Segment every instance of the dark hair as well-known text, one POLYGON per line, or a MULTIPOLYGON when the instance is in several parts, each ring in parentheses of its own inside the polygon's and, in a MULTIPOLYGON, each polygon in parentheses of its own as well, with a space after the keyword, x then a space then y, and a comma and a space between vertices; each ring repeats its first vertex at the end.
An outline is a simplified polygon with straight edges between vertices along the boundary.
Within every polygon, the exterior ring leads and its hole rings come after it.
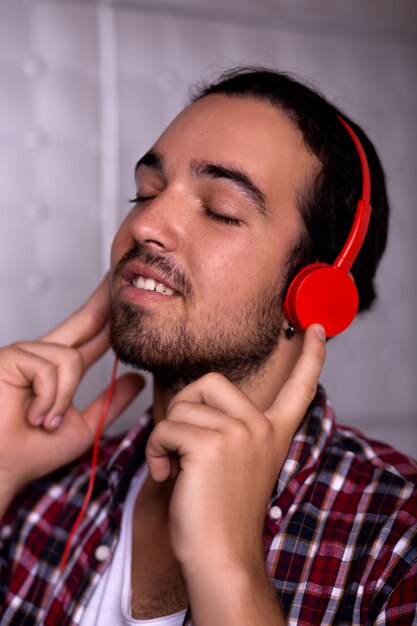
POLYGON ((283 111, 301 132, 307 149, 316 156, 321 164, 321 169, 299 200, 299 209, 306 228, 306 235, 297 247, 289 283, 296 271, 303 265, 317 260, 328 263, 334 262, 342 248, 352 224, 357 202, 361 196, 362 178, 359 158, 355 146, 337 116, 341 114, 352 127, 364 147, 370 167, 372 192, 371 201, 373 209, 365 242, 351 270, 359 292, 359 311, 368 309, 376 297, 373 281, 378 264, 386 246, 389 210, 383 168, 373 145, 362 129, 323 97, 319 92, 301 83, 288 74, 264 68, 248 67, 239 67, 223 73, 216 81, 194 87, 191 96, 192 103, 211 94, 247 97, 265 101, 283 111))

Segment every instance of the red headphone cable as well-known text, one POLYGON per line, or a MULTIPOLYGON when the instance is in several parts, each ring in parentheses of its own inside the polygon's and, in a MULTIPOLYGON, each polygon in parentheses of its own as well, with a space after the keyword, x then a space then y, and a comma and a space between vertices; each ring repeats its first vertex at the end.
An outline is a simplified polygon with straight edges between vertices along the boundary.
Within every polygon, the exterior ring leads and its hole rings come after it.
POLYGON ((91 469, 89 481, 87 489, 82 506, 76 519, 72 527, 66 543, 61 563, 60 570, 62 575, 68 560, 69 552, 75 534, 89 504, 93 490, 95 481, 98 458, 98 451, 99 443, 103 428, 108 412, 114 391, 118 362, 117 357, 115 357, 113 365, 110 383, 106 395, 99 421, 97 426, 92 449, 91 462, 91 469))

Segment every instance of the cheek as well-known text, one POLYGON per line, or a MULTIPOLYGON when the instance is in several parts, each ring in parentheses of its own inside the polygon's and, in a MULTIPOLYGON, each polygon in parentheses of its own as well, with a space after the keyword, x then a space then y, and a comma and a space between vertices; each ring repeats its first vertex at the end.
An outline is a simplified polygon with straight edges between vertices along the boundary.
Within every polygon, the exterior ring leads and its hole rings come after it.
POLYGON ((225 303, 240 302, 247 297, 255 297, 259 292, 274 288, 279 277, 282 260, 276 253, 268 252, 260 246, 251 246, 228 248, 226 252, 224 246, 212 248, 211 253, 200 260, 198 266, 205 269, 199 281, 206 297, 219 301, 223 299, 225 303))
POLYGON ((129 235, 128 221, 127 217, 122 223, 117 232, 112 242, 110 258, 111 258, 111 266, 114 267, 117 263, 130 248, 134 245, 134 239, 129 235))

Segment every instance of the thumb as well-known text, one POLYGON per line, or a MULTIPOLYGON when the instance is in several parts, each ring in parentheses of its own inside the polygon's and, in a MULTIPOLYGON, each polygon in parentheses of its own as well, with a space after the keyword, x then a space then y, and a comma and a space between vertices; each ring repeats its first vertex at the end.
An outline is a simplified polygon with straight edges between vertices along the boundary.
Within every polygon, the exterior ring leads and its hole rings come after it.
POLYGON ((325 334, 324 328, 316 323, 306 329, 301 354, 291 374, 281 389, 272 405, 266 414, 276 429, 292 438, 295 433, 316 393, 317 388, 326 353, 325 334))

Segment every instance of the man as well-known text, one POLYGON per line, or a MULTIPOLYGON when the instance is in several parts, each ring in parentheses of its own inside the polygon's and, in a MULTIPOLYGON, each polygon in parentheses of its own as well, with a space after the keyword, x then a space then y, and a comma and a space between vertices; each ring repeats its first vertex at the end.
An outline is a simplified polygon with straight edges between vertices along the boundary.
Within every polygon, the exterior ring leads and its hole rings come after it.
MULTIPOLYGON (((318 382, 325 351, 324 329, 316 324, 294 335, 281 308, 286 289, 297 268, 313 261, 333 262, 346 239, 360 194, 361 172, 355 148, 332 107, 320 96, 283 74, 261 70, 235 70, 201 91, 138 162, 135 172, 137 191, 133 208, 115 236, 111 257, 110 306, 106 279, 81 310, 39 341, 5 347, 0 353, 2 417, 0 470, 4 520, 1 570, 3 601, 2 624, 195 624, 199 626, 294 624, 417 624, 416 466, 398 453, 335 425, 332 410, 318 382), (83 414, 70 404, 82 374, 107 350, 109 318, 111 345, 121 360, 154 373, 153 428, 148 419, 140 420, 123 440, 102 442, 94 494, 70 547, 69 559, 61 573, 59 568, 67 539, 79 512, 89 476, 89 454, 103 399, 98 397, 83 414)), ((365 243, 352 270, 358 288, 360 310, 367 309, 375 296, 372 281, 386 241, 387 205, 382 169, 368 138, 355 126, 367 153, 372 175, 373 215, 365 243)), ((131 373, 118 381, 107 417, 109 424, 142 387, 141 378, 131 373)))

